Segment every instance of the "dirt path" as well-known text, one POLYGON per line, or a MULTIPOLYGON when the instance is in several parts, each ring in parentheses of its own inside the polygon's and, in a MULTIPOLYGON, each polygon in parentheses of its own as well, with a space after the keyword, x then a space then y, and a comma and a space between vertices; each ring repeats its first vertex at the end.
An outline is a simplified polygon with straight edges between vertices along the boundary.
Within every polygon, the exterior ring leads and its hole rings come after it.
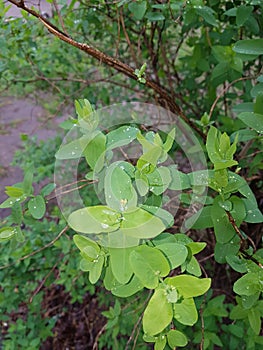
MULTIPOLYGON (((51 118, 50 114, 46 111, 32 99, 18 99, 11 97, 0 97, 0 203, 7 198, 5 192, 5 186, 14 184, 22 180, 22 174, 21 169, 11 166, 11 164, 15 151, 21 147, 21 134, 25 134, 29 136, 37 135, 39 140, 45 140, 56 135, 56 133, 59 129, 58 125, 62 119, 57 117, 55 120, 51 118)), ((2 217, 6 214, 7 210, 0 209, 0 217, 2 217)))

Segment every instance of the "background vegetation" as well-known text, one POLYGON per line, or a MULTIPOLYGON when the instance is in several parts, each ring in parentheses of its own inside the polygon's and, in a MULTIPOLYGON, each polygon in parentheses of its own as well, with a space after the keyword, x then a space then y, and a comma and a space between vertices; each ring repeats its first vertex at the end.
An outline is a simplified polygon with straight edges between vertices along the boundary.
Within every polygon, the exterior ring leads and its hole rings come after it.
MULTIPOLYGON (((3 342, 3 349, 146 349, 152 346, 159 350, 185 346, 189 349, 260 349, 263 343, 261 325, 263 306, 261 297, 263 276, 262 223, 262 165, 263 77, 262 73, 263 31, 262 0, 228 1, 213 0, 167 1, 134 1, 126 0, 113 2, 93 1, 51 2, 53 10, 52 17, 48 19, 36 8, 11 0, 10 3, 23 9, 21 18, 6 18, 0 25, 0 72, 1 92, 25 96, 37 94, 41 91, 53 96, 52 100, 44 103, 55 116, 75 100, 87 98, 91 103, 80 100, 76 115, 61 126, 66 130, 79 121, 92 115, 91 105, 97 108, 118 102, 129 101, 150 102, 170 110, 187 123, 198 138, 207 156, 210 172, 200 185, 209 185, 208 198, 200 217, 184 236, 179 232, 177 222, 188 206, 190 196, 202 194, 188 173, 180 189, 184 191, 175 222, 166 226, 169 236, 160 234, 161 243, 182 245, 187 251, 187 256, 178 264, 151 239, 141 246, 161 251, 169 266, 165 285, 180 273, 206 281, 211 278, 211 286, 192 296, 199 315, 198 320, 192 320, 187 304, 185 321, 181 323, 178 317, 166 317, 161 328, 156 330, 156 325, 162 322, 150 317, 153 313, 150 306, 164 302, 164 308, 169 307, 160 286, 148 281, 133 267, 133 272, 142 284, 141 292, 122 298, 113 296, 113 288, 107 282, 106 275, 113 258, 107 251, 101 278, 91 278, 91 267, 80 269, 81 254, 86 246, 73 239, 74 231, 68 227, 54 201, 52 179, 55 156, 60 140, 39 144, 25 136, 24 150, 16 155, 14 162, 20 165, 25 174, 23 183, 6 188, 9 198, 0 207, 11 207, 11 215, 5 218, 0 232, 1 244, 0 305, 3 342), (52 182, 48 186, 40 185, 40 191, 32 192, 32 183, 48 179, 52 182)), ((99 205, 97 196, 91 190, 87 196, 84 186, 82 190, 88 207, 99 205)), ((174 142, 170 148, 161 149, 172 157, 183 154, 174 142)), ((169 291, 169 302, 175 309, 183 301, 169 291)), ((184 300, 188 299, 186 291, 175 285, 175 289, 184 300)), ((157 147, 150 133, 141 132, 153 147, 157 147)), ((84 162, 78 171, 84 178, 87 166, 84 162)), ((5 15, 6 5, 1 1, 0 10, 1 17, 5 15)), ((87 155, 88 170, 94 170, 87 155)), ((182 160, 178 168, 186 174, 182 160)), ((167 187, 176 190, 171 179, 167 187)), ((162 147, 165 143, 166 137, 161 134, 162 147)), ((135 170, 143 172, 138 162, 135 170)), ((94 260, 89 254, 87 260, 94 260)), ((159 169, 156 161, 154 169, 159 169)))

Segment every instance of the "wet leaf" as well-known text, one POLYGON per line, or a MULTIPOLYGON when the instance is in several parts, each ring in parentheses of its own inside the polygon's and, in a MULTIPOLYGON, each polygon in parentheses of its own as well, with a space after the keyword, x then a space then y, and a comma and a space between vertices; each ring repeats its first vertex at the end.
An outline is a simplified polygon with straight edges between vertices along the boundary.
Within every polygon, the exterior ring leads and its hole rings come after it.
POLYGON ((170 270, 169 264, 167 260, 161 251, 156 248, 151 247, 144 245, 135 248, 130 254, 130 261, 131 267, 135 274, 146 288, 152 289, 157 287, 159 282, 159 277, 163 277, 169 274, 170 270))
POLYGON ((148 335, 153 336, 163 331, 171 322, 173 317, 173 313, 172 304, 167 301, 166 295, 164 289, 157 289, 154 293, 147 306, 144 313, 143 320, 143 328, 144 332, 148 335))
POLYGON ((252 112, 244 112, 240 114, 239 113, 238 118, 248 126, 260 133, 263 133, 263 114, 260 114, 252 112))
POLYGON ((122 284, 126 284, 130 279, 133 273, 133 271, 130 264, 129 258, 130 254, 133 250, 133 248, 109 248, 110 257, 110 261, 112 272, 117 281, 122 284))
POLYGON ((211 279, 209 278, 198 278, 193 276, 187 275, 178 275, 180 276, 170 277, 165 279, 165 283, 169 285, 173 286, 178 290, 179 294, 185 298, 190 298, 202 295, 207 292, 210 287, 211 283, 211 279))
POLYGON ((135 294, 144 288, 143 285, 138 278, 139 277, 133 276, 131 280, 128 284, 113 286, 111 289, 112 294, 118 297, 121 297, 126 298, 135 294))
POLYGON ((96 234, 102 232, 111 232, 117 230, 120 226, 120 222, 121 214, 114 210, 106 206, 92 206, 94 207, 89 207, 77 210, 70 214, 68 221, 69 224, 75 231, 85 233, 92 233, 96 234))
POLYGON ((168 342, 169 346, 173 349, 177 347, 183 347, 187 345, 188 341, 187 342, 187 337, 181 332, 177 330, 170 330, 167 335, 168 342))
POLYGON ((107 135, 107 150, 109 150, 126 145, 132 142, 136 138, 139 131, 140 130, 135 127, 131 126, 123 126, 109 132, 107 135))
POLYGON ((146 239, 155 237, 163 231, 166 227, 162 221, 158 218, 146 211, 138 207, 136 210, 129 212, 123 212, 123 220, 121 223, 121 229, 124 234, 137 238, 142 238, 146 239))
POLYGON ((37 196, 29 200, 28 204, 28 208, 31 215, 36 219, 40 219, 44 216, 46 209, 46 204, 44 199, 41 195, 37 195, 37 196))
POLYGON ((167 258, 169 261, 171 266, 171 270, 179 266, 184 263, 187 257, 188 253, 188 251, 185 245, 177 243, 173 242, 175 243, 165 243, 157 245, 157 248, 161 250, 167 258))
POLYGON ((238 53, 250 55, 262 55, 263 53, 263 39, 244 39, 246 40, 241 40, 236 42, 233 48, 234 51, 238 53))
POLYGON ((182 302, 177 303, 173 305, 174 313, 174 318, 179 322, 182 324, 192 326, 197 322, 198 318, 198 314, 196 308, 195 303, 193 298, 186 298, 188 299, 183 299, 182 302))

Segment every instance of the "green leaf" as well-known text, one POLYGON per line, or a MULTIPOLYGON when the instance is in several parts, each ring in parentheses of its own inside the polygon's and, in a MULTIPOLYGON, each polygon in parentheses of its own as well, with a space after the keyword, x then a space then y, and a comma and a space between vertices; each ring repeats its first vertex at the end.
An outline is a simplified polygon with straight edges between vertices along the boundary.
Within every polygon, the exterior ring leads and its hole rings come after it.
POLYGON ((186 228, 191 229, 189 228, 198 229, 202 229, 212 227, 214 226, 211 215, 211 206, 207 206, 205 207, 204 207, 187 219, 185 223, 186 228))
POLYGON ((170 271, 170 267, 168 262, 164 255, 156 248, 151 247, 144 245, 135 248, 130 254, 130 263, 133 270, 135 274, 146 288, 153 289, 157 287, 159 282, 159 278, 163 277, 168 275, 170 271))
POLYGON ((198 314, 196 308, 195 303, 193 298, 186 298, 188 299, 184 299, 179 303, 175 303, 173 306, 174 314, 174 318, 179 322, 182 324, 192 326, 197 322, 198 318, 198 314))
POLYGON ((22 208, 20 203, 16 201, 12 207, 11 213, 12 219, 15 224, 21 225, 23 217, 23 215, 22 208))
POLYGON ((22 197, 24 194, 24 190, 21 188, 13 186, 6 186, 5 188, 5 192, 9 197, 18 198, 22 197))
POLYGON ((158 146, 152 146, 151 149, 144 153, 143 154, 138 160, 137 163, 137 167, 142 173, 147 174, 152 172, 155 168, 162 153, 162 149, 158 146))
POLYGON ((226 257, 235 256, 238 252, 240 248, 240 239, 237 235, 229 242, 223 244, 218 242, 217 242, 215 246, 215 258, 216 262, 221 263, 221 264, 226 263, 226 257))
POLYGON ((105 177, 104 183, 105 191, 106 202, 108 206, 118 211, 122 212, 136 207, 137 203, 137 195, 135 190, 133 187, 132 182, 130 177, 120 165, 123 162, 115 162, 109 166, 106 172, 105 177))
POLYGON ((172 226, 174 222, 174 218, 172 214, 171 214, 167 211, 157 206, 143 205, 141 205, 141 208, 154 215, 162 220, 166 227, 170 227, 172 226))
POLYGON ((138 207, 136 210, 129 212, 123 212, 123 219, 121 223, 121 229, 124 234, 132 237, 146 239, 155 237, 162 232, 165 228, 165 226, 161 220, 148 212, 138 207))
POLYGON ((138 171, 136 171, 135 176, 135 181, 137 189, 140 195, 140 196, 144 196, 148 193, 149 189, 149 185, 147 176, 138 171))
POLYGON ((183 264, 185 261, 188 255, 188 251, 185 245, 177 243, 173 242, 175 243, 165 243, 158 245, 157 246, 158 249, 162 251, 167 258, 170 263, 171 269, 173 269, 183 264))
POLYGON ((169 170, 170 168, 171 177, 171 181, 169 185, 169 189, 176 190, 181 191, 179 190, 187 189, 191 187, 190 180, 188 174, 186 174, 176 169, 178 168, 174 165, 175 166, 168 166, 169 170))
POLYGON ((256 100, 253 107, 253 111, 255 114, 259 114, 262 115, 263 113, 263 92, 259 92, 256 98, 256 100))
POLYGON ((175 138, 176 131, 174 127, 168 134, 165 142, 163 145, 163 150, 166 152, 170 152, 168 151, 172 148, 175 138))
POLYGON ((248 313, 248 317, 249 323, 251 327, 255 334, 259 335, 261 328, 261 318, 260 311, 255 308, 251 308, 248 313))
POLYGON ((32 188, 33 176, 34 174, 32 170, 27 170, 25 173, 23 181, 23 190, 25 194, 30 195, 32 192, 32 188))
MULTIPOLYGON (((250 95, 254 98, 256 98, 258 95, 263 93, 263 83, 256 83, 258 84, 254 85, 250 91, 250 95)), ((258 113, 261 114, 263 113, 258 113)))
POLYGON ((208 154, 209 157, 213 164, 221 160, 222 158, 219 152, 218 132, 218 131, 215 127, 211 126, 208 132, 207 136, 206 147, 208 154))
POLYGON ((207 6, 197 6, 195 9, 196 13, 202 17, 207 23, 213 26, 217 27, 218 25, 217 21, 214 15, 215 13, 215 11, 211 8, 207 6))
POLYGON ((229 242, 236 234, 236 233, 233 227, 230 222, 225 210, 220 206, 218 202, 220 201, 220 196, 217 196, 215 199, 211 209, 212 220, 213 220, 216 239, 217 241, 218 242, 223 244, 229 242))
POLYGON ((236 18, 236 23, 238 27, 240 27, 244 25, 244 24, 247 20, 251 14, 253 10, 253 6, 240 5, 237 7, 236 18))
POLYGON ((170 330, 167 335, 167 338, 169 346, 173 349, 177 347, 182 347, 186 346, 188 342, 186 336, 181 332, 177 330, 170 330))
POLYGON ((244 201, 240 198, 236 196, 232 196, 231 195, 230 200, 233 205, 232 210, 230 211, 232 216, 234 219, 238 227, 239 227, 247 215, 246 210, 244 203, 244 201))
POLYGON ((82 253, 83 257, 86 259, 91 261, 97 258, 99 254, 100 250, 100 248, 97 243, 90 239, 81 235, 74 235, 73 238, 73 240, 76 245, 82 253))
POLYGON ((139 277, 133 276, 131 280, 128 284, 120 285, 116 285, 111 288, 111 293, 116 296, 126 298, 135 294, 139 291, 143 289, 144 287, 143 285, 138 278, 139 277))
POLYGON ((206 247, 207 243, 203 242, 191 242, 187 244, 187 247, 191 249, 192 254, 195 255, 202 251, 206 247))
POLYGON ((155 195, 159 195, 163 193, 168 187, 171 181, 171 177, 169 169, 166 167, 161 166, 161 167, 155 169, 154 171, 147 175, 148 180, 150 188, 150 191, 154 193, 155 195))
POLYGON ((62 144, 59 149, 55 156, 57 157, 55 158, 61 160, 66 159, 78 159, 84 156, 83 153, 88 144, 91 140, 92 139, 92 135, 84 135, 78 139, 70 142, 66 144, 62 144))
POLYGON ((95 260, 93 261, 91 267, 89 271, 89 279, 92 284, 96 284, 96 283, 99 279, 101 275, 104 263, 104 256, 100 256, 95 260))
POLYGON ((117 147, 121 147, 127 145, 131 142, 136 139, 139 129, 138 129, 133 126, 121 126, 119 128, 109 132, 107 135, 107 150, 110 150, 117 147))
POLYGON ((133 16, 136 20, 140 20, 143 19, 144 16, 147 8, 147 1, 144 1, 140 2, 133 2, 129 3, 128 7, 131 12, 133 16))
POLYGON ((146 308, 143 317, 143 328, 144 332, 148 335, 153 336, 161 332, 169 325, 172 320, 173 316, 173 311, 172 304, 167 301, 166 293, 164 289, 156 289, 146 308))
POLYGON ((250 55, 262 55, 263 53, 263 39, 244 39, 246 40, 241 40, 236 42, 233 48, 234 51, 238 53, 250 55))
POLYGON ((10 240, 15 234, 15 230, 13 228, 9 227, 4 227, 0 229, 0 242, 4 242, 10 240))
POLYGON ((56 184, 54 183, 50 183, 48 184, 41 189, 40 194, 44 197, 48 196, 56 187, 56 184))
POLYGON ((138 246, 140 241, 140 238, 129 236, 124 233, 122 229, 118 229, 118 230, 113 232, 105 233, 104 234, 99 236, 100 240, 100 245, 102 246, 116 248, 125 248, 138 246))
POLYGON ((202 273, 201 270, 200 266, 197 260, 193 255, 190 260, 187 262, 186 263, 186 271, 189 273, 198 277, 200 277, 202 273))
POLYGON ((163 14, 159 12, 147 12, 146 16, 149 20, 150 21, 160 21, 165 20, 165 18, 163 14))
POLYGON ((257 208, 257 204, 254 203, 254 201, 249 201, 251 200, 247 199, 242 198, 242 200, 245 206, 246 210, 246 216, 244 220, 245 222, 254 223, 261 223, 263 220, 263 215, 259 209, 257 208))
POLYGON ((226 305, 224 305, 225 295, 220 295, 216 297, 215 297, 212 299, 210 299, 204 311, 203 316, 206 317, 212 315, 220 317, 226 317, 228 316, 228 312, 226 308, 226 305))
POLYGON ((260 133, 263 133, 263 114, 259 114, 252 112, 244 112, 240 114, 237 117, 248 126, 260 133))
POLYGON ((162 335, 160 335, 155 342, 154 346, 154 350, 161 350, 165 349, 166 343, 167 343, 166 336, 162 335))
POLYGON ((236 306, 231 310, 230 315, 230 319, 234 319, 234 320, 238 319, 242 319, 247 318, 248 314, 248 310, 243 308, 243 307, 240 306, 242 305, 238 305, 236 306))
POLYGON ((114 210, 106 206, 92 206, 94 207, 89 207, 77 210, 70 214, 68 221, 69 224, 75 231, 85 233, 92 233, 96 234, 102 232, 109 232, 116 231, 120 226, 121 214, 114 210))
POLYGON ((232 46, 228 46, 214 45, 212 48, 212 53, 214 57, 215 57, 218 62, 224 62, 222 61, 230 62, 232 61, 233 55, 233 51, 231 47, 232 46))
POLYGON ((205 278, 201 279, 193 276, 187 275, 178 275, 180 276, 170 277, 165 279, 166 284, 174 286, 178 290, 179 294, 185 298, 190 298, 202 295, 207 292, 207 291, 210 287, 211 283, 211 279, 209 278, 205 278))
POLYGON ((126 284, 130 279, 133 273, 129 260, 130 253, 133 251, 133 248, 109 248, 110 257, 110 261, 112 272, 117 281, 122 284, 126 284))
POLYGON ((247 271, 247 267, 246 262, 242 259, 235 255, 231 255, 224 257, 226 258, 226 262, 231 266, 231 268, 240 273, 246 273, 247 271))
POLYGON ((24 234, 23 234, 21 229, 20 226, 15 226, 17 227, 14 227, 15 234, 15 238, 17 242, 23 242, 25 241, 25 237, 24 234))
POLYGON ((83 153, 89 166, 97 172, 97 173, 100 172, 104 165, 105 158, 106 142, 106 136, 101 132, 99 132, 93 137, 87 145, 83 153))
POLYGON ((22 195, 22 196, 18 198, 12 197, 7 199, 3 202, 1 203, 0 208, 0 209, 9 208, 13 206, 15 202, 19 202, 22 203, 26 198, 27 200, 27 196, 26 195, 22 195))
POLYGON ((36 219, 40 219, 44 216, 46 209, 46 204, 44 199, 41 195, 37 195, 37 196, 29 200, 28 204, 28 208, 31 215, 36 219))
POLYGON ((98 114, 94 111, 90 103, 87 99, 80 99, 75 101, 75 106, 78 117, 78 121, 81 127, 91 132, 95 130, 98 126, 99 120, 98 114))
POLYGON ((259 292, 260 290, 260 283, 258 274, 250 272, 251 273, 248 273, 243 276, 234 283, 233 289, 236 294, 243 295, 248 295, 246 296, 252 295, 259 292))

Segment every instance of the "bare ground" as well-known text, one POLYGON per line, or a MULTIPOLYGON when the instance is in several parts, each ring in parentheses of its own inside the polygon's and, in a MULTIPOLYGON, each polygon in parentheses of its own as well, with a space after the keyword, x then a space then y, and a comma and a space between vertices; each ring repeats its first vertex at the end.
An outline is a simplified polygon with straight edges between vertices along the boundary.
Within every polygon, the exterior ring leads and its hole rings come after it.
MULTIPOLYGON (((21 133, 30 136, 36 135, 39 140, 46 140, 51 137, 55 136, 59 129, 58 125, 62 119, 57 117, 55 119, 42 107, 33 99, 27 98, 23 99, 19 99, 12 97, 0 97, 0 203, 6 199, 5 186, 14 184, 21 181, 23 175, 20 169, 11 165, 11 164, 15 151, 21 148, 21 133)), ((0 217, 5 215, 6 211, 2 209, 0 212, 0 217)))

